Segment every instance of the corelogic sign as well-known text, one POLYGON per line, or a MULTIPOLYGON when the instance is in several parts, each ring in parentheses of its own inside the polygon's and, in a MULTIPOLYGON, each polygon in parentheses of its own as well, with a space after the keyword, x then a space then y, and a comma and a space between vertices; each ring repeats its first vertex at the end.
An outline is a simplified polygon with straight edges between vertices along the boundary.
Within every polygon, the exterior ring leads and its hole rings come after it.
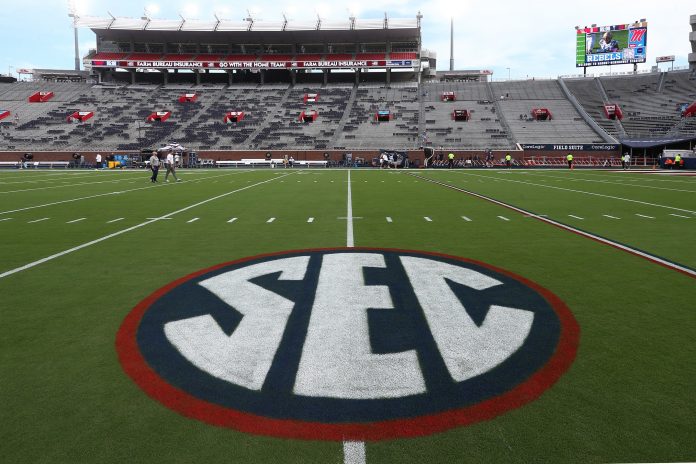
POLYGON ((620 145, 616 144, 520 144, 521 148, 526 151, 601 151, 614 151, 619 150, 620 145))

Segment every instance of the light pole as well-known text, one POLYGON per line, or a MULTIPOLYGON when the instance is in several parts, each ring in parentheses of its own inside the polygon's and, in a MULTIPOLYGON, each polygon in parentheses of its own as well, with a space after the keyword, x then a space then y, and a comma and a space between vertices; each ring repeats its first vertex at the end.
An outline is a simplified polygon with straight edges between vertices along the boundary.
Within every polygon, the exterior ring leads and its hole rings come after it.
POLYGON ((12 69, 14 69, 14 67, 12 66, 8 66, 8 77, 12 77, 12 69))
POLYGON ((70 10, 68 17, 73 18, 74 40, 75 62, 75 70, 79 71, 80 69, 79 48, 78 43, 78 35, 77 24, 79 17, 77 14, 74 4, 71 1, 69 6, 70 10))
POLYGON ((511 79, 510 74, 510 72, 511 68, 509 67, 506 68, 508 72, 508 80, 510 80, 511 79))

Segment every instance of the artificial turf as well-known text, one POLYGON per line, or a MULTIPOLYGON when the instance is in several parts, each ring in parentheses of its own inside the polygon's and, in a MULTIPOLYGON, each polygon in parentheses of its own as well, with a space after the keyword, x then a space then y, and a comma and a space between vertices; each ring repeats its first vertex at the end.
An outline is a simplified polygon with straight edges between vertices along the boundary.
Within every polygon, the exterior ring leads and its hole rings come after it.
MULTIPOLYGON (((124 318, 139 301, 165 284, 194 271, 247 256, 296 249, 346 246, 347 170, 285 170, 182 170, 183 183, 152 185, 143 171, 54 171, 0 172, 0 220, 0 254, 0 274, 112 234, 110 238, 0 278, 0 372, 1 432, 4 462, 343 462, 342 443, 271 438, 219 428, 181 416, 145 395, 122 370, 116 355, 115 336, 124 318)), ((484 195, 696 269, 696 178, 602 171, 403 170, 351 170, 354 245, 432 251, 479 260, 528 278, 555 293, 570 307, 580 327, 580 346, 574 363, 557 383, 536 400, 497 418, 425 437, 367 443, 367 462, 579 462, 690 461, 696 456, 695 387, 696 279, 466 194, 425 181, 431 179, 484 195)))

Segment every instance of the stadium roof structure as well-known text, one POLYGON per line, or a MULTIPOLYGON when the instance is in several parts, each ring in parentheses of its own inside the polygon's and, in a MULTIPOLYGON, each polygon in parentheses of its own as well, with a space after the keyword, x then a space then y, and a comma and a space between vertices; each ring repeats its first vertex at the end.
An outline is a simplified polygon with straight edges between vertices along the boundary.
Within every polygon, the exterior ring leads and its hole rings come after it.
POLYGON ((354 41, 358 36, 363 41, 408 40, 418 40, 420 36, 420 15, 413 18, 402 18, 366 19, 350 18, 340 21, 323 20, 319 18, 315 21, 266 21, 249 19, 236 21, 223 19, 207 20, 191 20, 183 18, 175 20, 165 19, 109 17, 81 17, 77 19, 77 26, 90 28, 103 39, 116 41, 123 40, 147 41, 155 39, 176 41, 185 38, 193 41, 208 40, 212 37, 233 40, 238 43, 251 43, 293 40, 299 42, 315 41, 319 30, 324 41, 354 41))

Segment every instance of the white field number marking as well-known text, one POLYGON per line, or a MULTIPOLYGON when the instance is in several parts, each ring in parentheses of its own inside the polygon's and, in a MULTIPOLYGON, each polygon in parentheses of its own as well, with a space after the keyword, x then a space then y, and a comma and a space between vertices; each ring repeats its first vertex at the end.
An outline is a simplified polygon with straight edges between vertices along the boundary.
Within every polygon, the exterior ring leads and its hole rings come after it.
MULTIPOLYGON (((306 336, 293 389, 296 395, 350 399, 396 398, 427 392, 416 350, 382 354, 372 353, 367 310, 398 311, 391 298, 389 287, 382 285, 365 285, 364 268, 386 268, 384 257, 381 253, 335 253, 324 255, 306 336)), ((167 339, 186 359, 200 369, 220 379, 256 391, 262 388, 282 339, 294 302, 250 282, 254 278, 280 272, 279 280, 302 280, 307 272, 309 256, 301 256, 268 261, 233 270, 203 281, 199 284, 243 315, 241 321, 231 336, 226 334, 210 314, 166 323, 164 329, 167 339)), ((486 372, 500 364, 522 346, 531 328, 535 313, 515 308, 492 305, 480 327, 472 319, 447 282, 451 281, 478 290, 503 285, 498 280, 470 269, 427 258, 402 256, 400 260, 426 317, 427 324, 452 378, 459 382, 486 372)))

